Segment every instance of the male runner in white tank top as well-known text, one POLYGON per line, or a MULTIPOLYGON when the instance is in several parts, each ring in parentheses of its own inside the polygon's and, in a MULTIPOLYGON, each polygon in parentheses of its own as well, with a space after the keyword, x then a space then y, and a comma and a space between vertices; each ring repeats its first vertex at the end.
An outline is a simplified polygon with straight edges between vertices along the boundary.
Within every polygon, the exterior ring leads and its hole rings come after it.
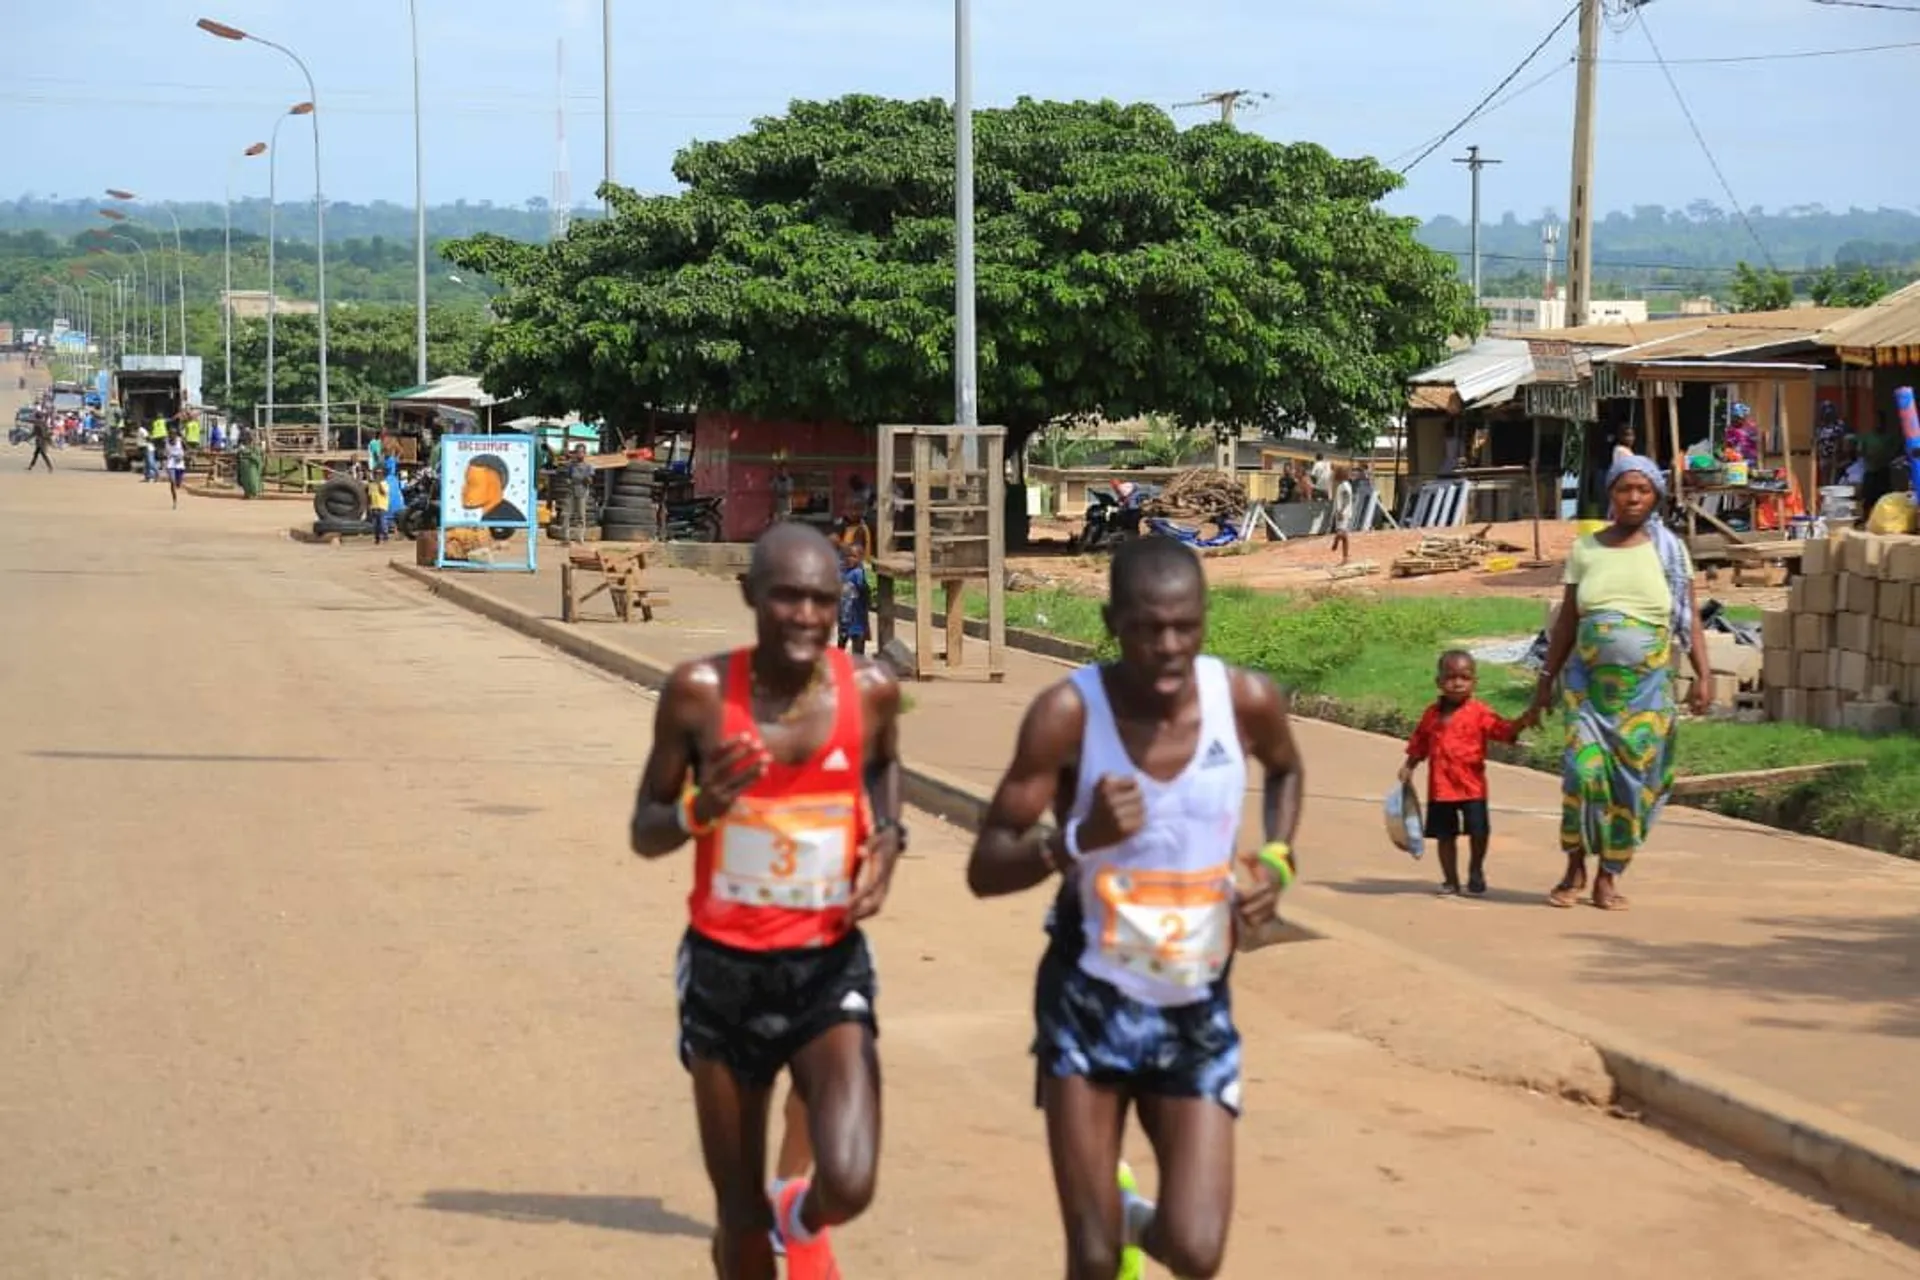
POLYGON ((1228 976, 1237 933, 1271 923, 1282 884, 1292 880, 1291 838, 1299 817, 1302 773, 1287 719, 1287 699, 1267 678, 1201 655, 1207 602, 1203 569, 1192 549, 1164 537, 1125 542, 1112 558, 1106 623, 1120 650, 1117 662, 1083 668, 1041 694, 1025 714, 1012 764, 999 785, 970 856, 968 885, 980 897, 1017 893, 1059 874, 1062 881, 1048 925, 1051 941, 1036 978, 1034 1055, 1066 1238, 1068 1280, 1111 1280, 1136 1246, 1180 1276, 1206 1280, 1221 1268, 1233 1198, 1233 1120, 1240 1108, 1240 1040, 1231 1015, 1228 976), (1157 1206, 1115 1184, 1126 1109, 1136 1107, 1161 1173, 1157 1206), (1262 847, 1245 856, 1237 848, 1248 758, 1263 769, 1262 847), (1235 863, 1250 869, 1251 888, 1236 889, 1235 863), (1050 815, 1057 828, 1034 831, 1050 815))

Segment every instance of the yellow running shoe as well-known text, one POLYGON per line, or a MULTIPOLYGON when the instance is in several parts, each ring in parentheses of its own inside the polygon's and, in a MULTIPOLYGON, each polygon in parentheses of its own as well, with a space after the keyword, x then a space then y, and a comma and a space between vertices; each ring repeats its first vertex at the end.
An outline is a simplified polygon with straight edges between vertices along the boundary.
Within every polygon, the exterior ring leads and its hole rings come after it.
POLYGON ((1123 1198, 1123 1222, 1125 1226, 1125 1239, 1116 1280, 1145 1280, 1145 1254, 1138 1244, 1138 1232, 1151 1216, 1152 1204, 1138 1195, 1137 1181, 1129 1165, 1123 1160, 1118 1167, 1118 1184, 1123 1198))

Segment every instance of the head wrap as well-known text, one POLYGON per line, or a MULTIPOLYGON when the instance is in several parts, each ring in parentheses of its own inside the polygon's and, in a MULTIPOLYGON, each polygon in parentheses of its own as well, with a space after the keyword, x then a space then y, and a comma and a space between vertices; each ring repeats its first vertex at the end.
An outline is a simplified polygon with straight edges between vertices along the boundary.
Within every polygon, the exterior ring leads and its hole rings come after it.
MULTIPOLYGON (((1672 598, 1671 641, 1684 651, 1690 649, 1692 638, 1693 610, 1691 565, 1682 541, 1663 523, 1656 509, 1644 525, 1666 576, 1672 598)), ((1621 478, 1628 474, 1639 474, 1648 479, 1660 500, 1667 496, 1666 473, 1648 457, 1628 454, 1614 462, 1605 477, 1609 494, 1621 478)))

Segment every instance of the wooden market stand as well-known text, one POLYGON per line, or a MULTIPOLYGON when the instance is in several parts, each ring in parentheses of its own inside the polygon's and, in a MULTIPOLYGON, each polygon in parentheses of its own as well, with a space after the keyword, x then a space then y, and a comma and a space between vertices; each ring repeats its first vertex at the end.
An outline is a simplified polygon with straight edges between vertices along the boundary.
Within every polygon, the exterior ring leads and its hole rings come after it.
MULTIPOLYGON (((1656 404, 1665 403, 1673 502, 1686 517, 1689 541, 1699 538, 1699 525, 1703 520, 1728 540, 1729 549, 1754 542, 1701 508, 1695 498, 1709 494, 1742 495, 1754 500, 1776 499, 1784 509, 1791 492, 1720 484, 1689 483, 1680 424, 1681 387, 1685 384, 1766 384, 1772 387, 1774 427, 1781 448, 1775 453, 1791 484, 1796 471, 1787 386, 1812 382, 1824 369, 1823 365, 1789 362, 1753 362, 1677 359, 1619 363, 1620 375, 1640 383, 1644 419, 1650 431, 1656 404)), ((1818 457, 1810 435, 1805 456, 1805 481, 1801 499, 1811 512, 1818 498, 1818 457)), ((1798 559, 1799 548, 1788 543, 1784 526, 1769 544, 1770 559, 1798 559)), ((1761 463, 1770 457, 1766 449, 1767 432, 1761 432, 1761 463)))
POLYGON ((987 677, 1000 682, 1005 675, 1005 428, 881 425, 876 473, 877 525, 873 563, 876 579, 877 641, 882 650, 895 639, 894 605, 899 579, 912 578, 915 604, 912 679, 928 679, 934 668, 933 598, 935 582, 941 587, 946 637, 944 670, 955 673, 961 668, 965 635, 965 594, 970 583, 985 581, 987 599, 987 677), (901 527, 901 506, 910 506, 911 527, 901 527), (896 486, 905 486, 910 500, 897 496, 896 486))

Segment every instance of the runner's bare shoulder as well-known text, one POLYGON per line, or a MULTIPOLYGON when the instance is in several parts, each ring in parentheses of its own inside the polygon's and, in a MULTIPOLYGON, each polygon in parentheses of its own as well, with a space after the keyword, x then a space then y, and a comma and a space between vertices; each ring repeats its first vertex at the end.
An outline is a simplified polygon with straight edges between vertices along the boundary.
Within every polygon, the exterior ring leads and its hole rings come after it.
POLYGON ((677 721, 690 727, 707 723, 722 704, 724 693, 724 675, 728 661, 728 654, 707 656, 682 662, 672 669, 659 691, 661 718, 677 721))
POLYGON ((1042 690, 1031 703, 1022 724, 1017 747, 1022 752, 1031 750, 1060 766, 1076 765, 1086 720, 1086 702, 1079 689, 1071 679, 1062 679, 1042 690))
POLYGON ((1258 719, 1277 714, 1283 716, 1289 712, 1291 703, 1290 694, 1265 673, 1247 668, 1228 666, 1229 684, 1236 713, 1241 720, 1258 719))
POLYGON ((898 714, 902 691, 897 675, 890 665, 873 657, 861 655, 853 658, 854 676, 867 710, 891 717, 898 714))

